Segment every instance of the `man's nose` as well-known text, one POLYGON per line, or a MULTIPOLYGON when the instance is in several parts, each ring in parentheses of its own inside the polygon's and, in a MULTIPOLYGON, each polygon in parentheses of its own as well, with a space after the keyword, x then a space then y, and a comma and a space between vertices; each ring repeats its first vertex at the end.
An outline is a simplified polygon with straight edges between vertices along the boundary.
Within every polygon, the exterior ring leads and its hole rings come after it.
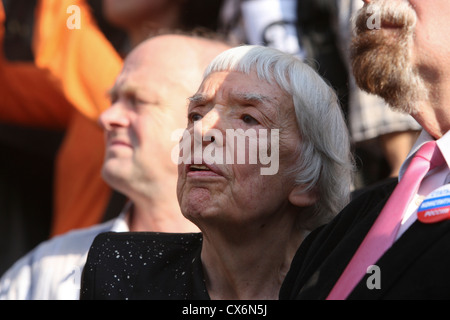
POLYGON ((122 107, 117 103, 112 105, 101 114, 99 118, 99 123, 104 130, 109 131, 114 128, 121 127, 125 127, 130 123, 122 107))

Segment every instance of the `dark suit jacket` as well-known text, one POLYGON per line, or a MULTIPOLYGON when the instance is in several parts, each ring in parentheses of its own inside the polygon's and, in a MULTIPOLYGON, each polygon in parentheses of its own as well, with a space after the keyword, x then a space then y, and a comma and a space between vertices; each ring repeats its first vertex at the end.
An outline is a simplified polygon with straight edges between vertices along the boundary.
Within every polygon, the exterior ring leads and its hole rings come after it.
MULTIPOLYGON (((388 199, 397 183, 393 180, 369 190, 350 203, 331 223, 313 232, 304 242, 299 249, 293 261, 280 293, 280 299, 325 299, 331 290, 362 241, 388 199)), ((426 225, 417 220, 402 236, 380 259, 376 264, 380 268, 381 282, 381 289, 369 289, 366 282, 372 274, 367 274, 350 294, 349 299, 450 299, 450 221, 426 225)))

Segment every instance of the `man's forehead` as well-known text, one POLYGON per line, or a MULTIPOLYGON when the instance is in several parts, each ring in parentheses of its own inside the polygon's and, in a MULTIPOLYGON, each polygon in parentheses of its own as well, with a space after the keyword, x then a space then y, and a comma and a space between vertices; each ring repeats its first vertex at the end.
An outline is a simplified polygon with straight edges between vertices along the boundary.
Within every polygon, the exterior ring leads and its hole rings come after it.
POLYGON ((145 63, 138 63, 134 64, 125 65, 122 71, 117 78, 112 88, 112 90, 119 92, 126 91, 131 93, 132 92, 154 91, 161 86, 172 84, 172 80, 170 76, 153 68, 151 64, 145 63))

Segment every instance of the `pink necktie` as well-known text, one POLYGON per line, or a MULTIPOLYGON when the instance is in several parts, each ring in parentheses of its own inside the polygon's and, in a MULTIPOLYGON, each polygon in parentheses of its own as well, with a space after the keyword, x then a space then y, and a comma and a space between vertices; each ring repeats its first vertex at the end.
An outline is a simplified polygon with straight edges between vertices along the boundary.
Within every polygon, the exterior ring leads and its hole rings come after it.
POLYGON ((441 153, 437 147, 436 141, 426 143, 422 146, 413 158, 404 175, 392 194, 372 227, 337 282, 327 298, 327 300, 339 300, 346 299, 348 296, 365 275, 368 267, 376 263, 381 256, 390 248, 395 239, 406 208, 417 192, 421 182, 429 170, 443 163, 444 160, 441 153))

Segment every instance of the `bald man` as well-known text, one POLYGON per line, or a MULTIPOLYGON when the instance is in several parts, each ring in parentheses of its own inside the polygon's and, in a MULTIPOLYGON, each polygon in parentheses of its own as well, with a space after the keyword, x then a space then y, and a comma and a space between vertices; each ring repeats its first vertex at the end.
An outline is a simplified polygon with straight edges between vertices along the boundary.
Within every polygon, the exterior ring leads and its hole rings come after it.
POLYGON ((193 95, 201 82, 204 69, 215 56, 228 48, 225 44, 211 40, 179 35, 165 35, 146 40, 131 52, 125 61, 123 69, 110 93, 111 105, 100 117, 100 122, 105 132, 106 150, 102 173, 104 180, 113 188, 127 196, 129 200, 119 217, 100 225, 71 232, 43 243, 17 262, 0 280, 0 299, 41 300, 70 300, 79 298, 80 278, 92 240, 100 233, 110 231, 120 232, 133 231, 178 232, 193 232, 198 230, 194 225, 183 217, 179 209, 176 195, 177 167, 171 160, 171 151, 178 142, 171 139, 172 132, 186 126, 187 98, 193 95))

